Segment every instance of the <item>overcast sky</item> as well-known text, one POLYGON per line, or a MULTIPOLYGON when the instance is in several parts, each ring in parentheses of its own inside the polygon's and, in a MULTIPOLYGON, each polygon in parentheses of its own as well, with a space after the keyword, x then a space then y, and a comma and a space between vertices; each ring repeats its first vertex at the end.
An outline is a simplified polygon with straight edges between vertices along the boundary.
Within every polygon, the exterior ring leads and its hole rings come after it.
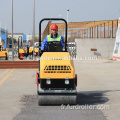
MULTIPOLYGON (((54 18, 61 16, 65 19, 67 18, 67 11, 68 7, 70 9, 69 14, 69 22, 75 22, 88 21, 107 20, 118 19, 120 15, 120 0, 35 0, 36 2, 36 21, 35 19, 36 25, 36 33, 38 33, 38 31, 39 21, 43 18, 56 17, 54 18)), ((33 0, 13 0, 14 2, 14 32, 16 33, 20 33, 31 34, 32 32, 33 22, 33 0)), ((4 29, 6 24, 9 32, 11 32, 11 0, 0 0, 0 19, 2 26, 4 29)))

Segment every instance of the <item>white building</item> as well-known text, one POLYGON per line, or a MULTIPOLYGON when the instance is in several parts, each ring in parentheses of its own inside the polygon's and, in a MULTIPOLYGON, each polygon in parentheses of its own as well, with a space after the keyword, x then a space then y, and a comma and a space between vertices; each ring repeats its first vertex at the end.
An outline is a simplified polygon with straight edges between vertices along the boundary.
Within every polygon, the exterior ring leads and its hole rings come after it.
MULTIPOLYGON (((14 33, 13 36, 14 40, 15 38, 17 42, 18 40, 19 39, 17 38, 22 37, 22 39, 24 34, 22 33, 14 33)), ((8 33, 8 38, 11 38, 12 37, 12 33, 8 33)))

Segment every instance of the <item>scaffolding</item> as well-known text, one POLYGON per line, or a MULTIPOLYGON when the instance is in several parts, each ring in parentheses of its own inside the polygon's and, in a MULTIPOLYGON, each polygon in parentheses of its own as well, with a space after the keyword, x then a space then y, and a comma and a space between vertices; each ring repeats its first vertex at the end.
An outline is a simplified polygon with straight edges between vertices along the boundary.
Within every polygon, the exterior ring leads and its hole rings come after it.
MULTIPOLYGON (((74 42, 75 38, 85 39, 86 38, 91 38, 89 39, 96 38, 114 38, 116 37, 116 33, 118 25, 118 20, 104 20, 102 21, 96 21, 80 22, 74 22, 68 23, 68 39, 69 37, 68 41, 70 42, 74 42)), ((51 22, 53 21, 49 21, 43 33, 42 41, 45 37, 45 36, 51 33, 51 29, 50 28, 53 23, 51 22)), ((65 32, 65 27, 64 23, 55 23, 53 24, 57 24, 59 29, 58 31, 63 37, 65 32)))

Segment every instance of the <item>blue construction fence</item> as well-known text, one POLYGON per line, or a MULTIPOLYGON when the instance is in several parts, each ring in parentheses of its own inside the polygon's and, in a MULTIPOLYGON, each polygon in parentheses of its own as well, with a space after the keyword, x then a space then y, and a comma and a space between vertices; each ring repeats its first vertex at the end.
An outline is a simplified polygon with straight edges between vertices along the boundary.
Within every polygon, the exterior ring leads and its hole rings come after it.
MULTIPOLYGON (((5 42, 3 47, 4 49, 7 48, 7 42, 8 44, 7 35, 0 35, 0 37, 3 39, 1 40, 5 42)), ((26 43, 27 37, 27 35, 23 35, 23 45, 29 45, 29 43, 26 43)), ((9 48, 12 48, 12 44, 11 47, 9 48)), ((29 35, 30 35, 30 34, 29 33, 29 35)))
MULTIPOLYGON (((23 45, 27 46, 28 45, 29 47, 29 43, 26 43, 27 39, 27 35, 23 35, 23 45)), ((31 35, 30 33, 29 35, 31 35)))
POLYGON ((4 40, 4 44, 3 48, 7 48, 7 35, 0 35, 1 39, 2 37, 2 43, 4 40))

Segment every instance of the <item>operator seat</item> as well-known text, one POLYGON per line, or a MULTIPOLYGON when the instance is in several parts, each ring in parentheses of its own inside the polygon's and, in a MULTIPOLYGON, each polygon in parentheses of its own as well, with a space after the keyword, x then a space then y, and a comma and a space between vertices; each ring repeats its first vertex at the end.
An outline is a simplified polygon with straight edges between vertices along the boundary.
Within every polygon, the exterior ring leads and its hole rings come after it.
POLYGON ((55 41, 53 42, 48 42, 48 47, 47 48, 48 52, 63 52, 62 48, 63 49, 61 42, 55 41))

